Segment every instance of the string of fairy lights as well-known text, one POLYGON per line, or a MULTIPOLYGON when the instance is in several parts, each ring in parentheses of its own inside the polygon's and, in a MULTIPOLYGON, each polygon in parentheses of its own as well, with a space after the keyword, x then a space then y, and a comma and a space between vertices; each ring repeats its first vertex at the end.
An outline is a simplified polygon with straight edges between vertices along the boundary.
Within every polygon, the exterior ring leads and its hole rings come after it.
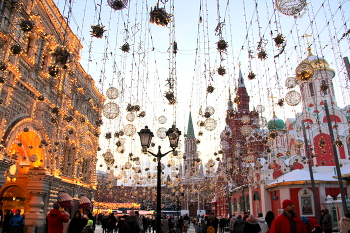
MULTIPOLYGON (((342 59, 349 51, 349 37, 346 14, 348 1, 340 1, 336 4, 327 0, 320 2, 307 2, 302 11, 288 15, 289 9, 285 7, 287 14, 281 12, 279 1, 248 1, 234 2, 219 0, 212 3, 205 0, 191 3, 197 11, 185 11, 181 4, 173 1, 152 3, 148 1, 114 1, 102 2, 96 1, 80 3, 58 0, 57 4, 68 19, 72 29, 76 28, 84 46, 82 54, 82 62, 88 72, 91 73, 101 91, 107 94, 107 102, 111 101, 118 111, 115 118, 104 118, 100 142, 101 145, 97 165, 104 169, 112 170, 122 184, 131 185, 136 171, 142 171, 136 183, 145 185, 154 184, 155 163, 152 158, 140 153, 136 132, 148 124, 158 137, 154 144, 161 143, 166 128, 174 123, 186 133, 190 105, 203 166, 210 160, 218 162, 216 158, 220 157, 220 140, 219 133, 224 129, 229 91, 235 106, 240 101, 235 94, 240 69, 250 97, 250 106, 258 112, 261 127, 265 127, 266 122, 273 117, 273 111, 281 120, 291 115, 295 116, 302 110, 307 112, 307 105, 302 109, 300 102, 299 85, 284 86, 288 78, 295 76, 295 70, 299 63, 307 57, 309 45, 315 56, 325 58, 336 74, 333 82, 338 106, 344 107, 349 101, 349 95, 340 96, 340 93, 348 93, 349 82, 342 59), (104 26, 99 32, 103 34, 99 39, 94 36, 88 37, 88 24, 104 26), (114 99, 108 97, 108 90, 117 89, 118 97, 114 99), (106 150, 112 153, 107 156, 109 163, 106 167, 106 150), (81 16, 75 10, 85 8, 81 16), (193 33, 186 32, 186 27, 192 27, 193 33), (188 18, 187 25, 183 25, 183 18, 188 18), (208 139, 211 146, 205 146, 208 139), (150 19, 156 24, 149 24, 150 19)), ((177 157, 164 158, 164 167, 175 162, 171 168, 171 172, 165 171, 164 178, 168 175, 175 179, 178 166, 182 162, 183 139, 181 139, 182 146, 177 157)), ((315 99, 315 111, 319 111, 318 106, 320 100, 315 99)), ((319 132, 325 132, 318 123, 319 132)), ((292 135, 287 134, 288 141, 292 139, 292 135)), ((331 112, 335 113, 335 109, 331 107, 331 112)), ((303 1, 289 1, 298 3, 303 1)), ((310 131, 307 136, 312 137, 310 131)))

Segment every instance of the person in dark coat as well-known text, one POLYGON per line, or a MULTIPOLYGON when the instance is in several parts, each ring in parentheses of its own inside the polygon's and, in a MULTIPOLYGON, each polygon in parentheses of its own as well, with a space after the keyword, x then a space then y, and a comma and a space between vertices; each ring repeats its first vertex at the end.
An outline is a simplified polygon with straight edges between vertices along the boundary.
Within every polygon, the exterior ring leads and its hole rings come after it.
POLYGON ((239 214, 236 220, 235 220, 233 228, 234 228, 234 232, 237 233, 243 233, 243 229, 245 222, 242 218, 241 214, 240 216, 239 214))
MULTIPOLYGON (((107 216, 105 215, 103 215, 100 221, 102 229, 102 233, 106 233, 107 231, 107 216)), ((119 224, 118 225, 119 227, 119 224)))
POLYGON ((220 232, 223 233, 224 231, 224 229, 226 225, 226 219, 222 217, 221 217, 219 221, 220 232))
POLYGON ((74 216, 71 220, 71 221, 68 228, 68 233, 75 233, 82 232, 83 228, 86 226, 87 222, 87 220, 83 218, 81 213, 78 209, 76 212, 75 210, 74 216))
POLYGON ((117 220, 115 216, 114 217, 114 213, 110 213, 110 214, 107 219, 106 227, 107 229, 107 233, 113 233, 114 230, 116 225, 117 220))
POLYGON ((129 215, 125 220, 123 226, 124 232, 129 233, 140 233, 140 230, 138 221, 136 217, 135 218, 135 214, 134 210, 130 210, 129 215))
POLYGON ((3 222, 2 231, 4 233, 9 233, 9 223, 13 215, 12 210, 8 210, 6 214, 5 215, 3 222))
POLYGON ((291 233, 295 232, 300 233, 306 233, 306 229, 302 220, 298 217, 296 215, 294 212, 294 204, 291 200, 287 199, 282 202, 282 208, 284 209, 283 213, 277 216, 273 221, 270 228, 269 233, 291 233))
POLYGON ((259 223, 258 225, 258 220, 252 215, 250 215, 246 220, 246 221, 243 228, 243 232, 246 233, 259 233, 261 230, 259 223))
POLYGON ((180 217, 177 224, 177 232, 181 232, 182 230, 183 224, 184 226, 184 221, 182 216, 180 216, 180 217))
POLYGON ((272 211, 268 211, 266 214, 265 219, 266 223, 267 223, 269 228, 270 228, 273 221, 275 217, 273 212, 272 211))
POLYGON ((324 214, 323 221, 321 222, 323 230, 324 230, 324 233, 331 233, 332 231, 332 217, 329 213, 329 210, 328 209, 324 209, 324 214))

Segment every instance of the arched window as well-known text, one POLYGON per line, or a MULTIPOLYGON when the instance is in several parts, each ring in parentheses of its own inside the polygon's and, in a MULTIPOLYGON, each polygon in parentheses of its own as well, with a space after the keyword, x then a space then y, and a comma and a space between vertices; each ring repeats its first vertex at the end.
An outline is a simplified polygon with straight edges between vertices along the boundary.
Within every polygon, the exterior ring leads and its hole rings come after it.
MULTIPOLYGON (((327 81, 326 80, 322 80, 321 83, 322 86, 327 84, 327 81)), ((323 94, 326 95, 327 95, 327 90, 322 90, 323 94)))
POLYGON ((313 194, 311 190, 307 188, 304 188, 300 190, 298 194, 300 206, 300 216, 314 216, 314 215, 313 194))

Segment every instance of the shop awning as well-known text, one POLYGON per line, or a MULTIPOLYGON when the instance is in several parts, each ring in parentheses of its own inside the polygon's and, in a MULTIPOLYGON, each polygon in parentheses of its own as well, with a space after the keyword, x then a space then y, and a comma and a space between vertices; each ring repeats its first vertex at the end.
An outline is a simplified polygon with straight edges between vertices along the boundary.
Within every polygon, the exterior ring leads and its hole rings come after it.
POLYGON ((58 202, 62 208, 73 208, 74 206, 73 200, 71 196, 68 194, 64 192, 58 192, 57 197, 58 195, 57 200, 58 202))
POLYGON ((79 202, 79 208, 86 209, 92 209, 92 204, 90 200, 85 196, 81 196, 79 202))

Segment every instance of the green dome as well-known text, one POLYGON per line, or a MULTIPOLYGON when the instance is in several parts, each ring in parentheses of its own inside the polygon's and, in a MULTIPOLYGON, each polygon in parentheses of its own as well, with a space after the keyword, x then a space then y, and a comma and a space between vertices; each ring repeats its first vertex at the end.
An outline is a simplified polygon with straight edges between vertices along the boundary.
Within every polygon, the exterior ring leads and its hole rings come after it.
POLYGON ((276 117, 273 118, 268 122, 267 127, 270 131, 277 130, 284 130, 285 128, 285 124, 283 120, 276 117))

